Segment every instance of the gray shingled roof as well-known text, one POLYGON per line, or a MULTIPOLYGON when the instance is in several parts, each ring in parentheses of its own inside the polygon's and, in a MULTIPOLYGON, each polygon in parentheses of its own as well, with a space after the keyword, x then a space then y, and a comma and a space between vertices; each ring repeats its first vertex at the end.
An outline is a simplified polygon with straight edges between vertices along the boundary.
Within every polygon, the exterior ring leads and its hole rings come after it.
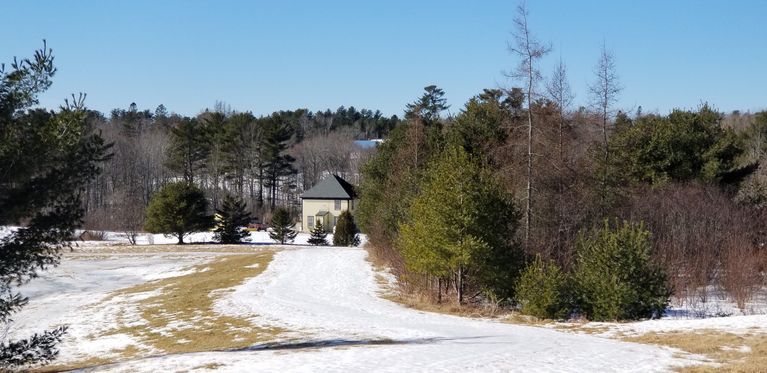
POLYGON ((340 177, 335 175, 326 178, 312 188, 305 192, 301 197, 305 199, 353 199, 357 197, 353 186, 340 177))

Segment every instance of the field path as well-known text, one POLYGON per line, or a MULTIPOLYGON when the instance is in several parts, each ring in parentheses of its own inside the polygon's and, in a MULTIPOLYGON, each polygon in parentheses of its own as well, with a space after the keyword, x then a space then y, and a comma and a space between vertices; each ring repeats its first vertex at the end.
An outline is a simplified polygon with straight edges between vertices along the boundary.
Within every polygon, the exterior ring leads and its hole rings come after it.
POLYGON ((673 350, 586 335, 566 333, 542 328, 507 324, 415 311, 380 298, 381 287, 376 281, 376 274, 362 249, 330 248, 286 249, 278 253, 265 272, 247 282, 218 302, 217 309, 224 313, 257 318, 258 322, 305 332, 305 337, 294 341, 256 346, 248 350, 173 355, 133 361, 101 368, 110 371, 175 371, 199 368, 216 368, 223 371, 328 372, 468 372, 516 371, 521 372, 637 372, 669 371, 686 360, 677 359, 673 350))

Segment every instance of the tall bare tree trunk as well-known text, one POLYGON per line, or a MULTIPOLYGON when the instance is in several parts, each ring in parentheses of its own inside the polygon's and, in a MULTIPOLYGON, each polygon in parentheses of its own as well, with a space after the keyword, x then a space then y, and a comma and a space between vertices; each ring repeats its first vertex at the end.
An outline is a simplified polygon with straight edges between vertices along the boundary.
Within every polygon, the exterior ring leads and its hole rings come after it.
POLYGON ((596 80, 589 88, 593 107, 598 110, 601 118, 603 149, 603 168, 601 177, 602 197, 602 202, 605 203, 607 197, 608 179, 610 166, 609 163, 610 158, 608 138, 608 126, 612 111, 612 107, 618 101, 618 96, 622 89, 620 85, 616 70, 613 54, 607 50, 606 45, 603 43, 599 61, 595 70, 596 80))
POLYGON ((525 228, 524 239, 525 247, 529 247, 530 233, 532 226, 534 181, 533 146, 534 142, 533 115, 533 101, 536 85, 541 76, 534 63, 549 52, 551 48, 540 43, 534 39, 530 32, 527 18, 529 13, 524 3, 517 7, 517 15, 514 20, 515 30, 513 34, 514 44, 509 46, 510 52, 520 58, 520 62, 518 66, 509 76, 525 81, 528 109, 528 129, 527 176, 525 211, 525 228))
POLYGON ((558 180, 557 235, 557 260, 561 260, 564 248, 565 216, 565 192, 566 188, 565 181, 565 173, 567 168, 567 160, 565 155, 564 144, 566 121, 566 111, 572 102, 573 98, 567 78, 566 67, 561 58, 559 64, 555 69, 547 88, 550 99, 558 105, 558 156, 557 160, 554 164, 559 174, 558 180))

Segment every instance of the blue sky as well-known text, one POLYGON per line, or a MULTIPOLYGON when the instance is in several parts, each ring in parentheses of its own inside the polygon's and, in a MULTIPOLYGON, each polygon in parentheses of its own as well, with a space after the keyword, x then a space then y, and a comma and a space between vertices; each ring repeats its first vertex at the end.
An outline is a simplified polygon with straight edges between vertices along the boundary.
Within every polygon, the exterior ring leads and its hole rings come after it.
MULTIPOLYGON (((90 107, 104 112, 136 102, 139 107, 153 109, 162 102, 172 112, 192 115, 220 100, 237 110, 265 114, 277 110, 304 107, 315 110, 345 106, 378 109, 387 114, 401 114, 405 105, 420 95, 423 87, 432 83, 444 88, 453 113, 481 89, 515 85, 502 74, 517 64, 506 48, 516 1, 204 1, 21 1, 1 0, 5 35, 0 40, 0 61, 9 62, 13 56, 27 56, 46 39, 55 52, 58 71, 53 87, 40 98, 43 106, 55 108, 71 93, 87 92, 90 107)), ((553 50, 540 66, 547 75, 560 57, 567 63, 576 105, 587 104, 587 91, 603 40, 614 53, 623 89, 619 107, 634 111, 640 104, 645 112, 666 112, 673 108, 693 108, 706 101, 723 111, 767 109, 767 26, 764 21, 767 1, 563 1, 528 0, 531 28, 540 40, 551 42, 553 50)))

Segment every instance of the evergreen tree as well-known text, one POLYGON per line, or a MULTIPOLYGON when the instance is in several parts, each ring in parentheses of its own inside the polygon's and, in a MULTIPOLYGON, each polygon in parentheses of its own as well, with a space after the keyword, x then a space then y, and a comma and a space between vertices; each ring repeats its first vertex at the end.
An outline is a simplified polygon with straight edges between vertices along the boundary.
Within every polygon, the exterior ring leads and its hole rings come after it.
POLYGON ((412 120, 417 119, 423 121, 426 126, 439 123, 440 113, 450 107, 444 97, 445 93, 443 89, 439 88, 435 85, 424 87, 424 93, 419 99, 412 103, 406 105, 406 119, 412 120))
POLYGON ((212 225, 212 218, 207 215, 208 203, 203 192, 197 187, 192 184, 184 182, 174 182, 166 185, 152 196, 147 211, 147 219, 144 228, 151 233, 161 233, 177 237, 179 244, 184 244, 183 238, 190 233, 209 229, 212 225))
POLYGON ((577 289, 577 301, 580 309, 589 319, 597 321, 635 319, 661 316, 669 300, 670 293, 665 272, 650 259, 651 249, 650 232, 644 229, 643 225, 625 222, 613 230, 606 221, 604 227, 580 236, 576 244, 577 261, 573 275, 577 289))
POLYGON ((297 233, 293 228, 294 224, 287 209, 283 208, 278 208, 274 213, 272 217, 271 226, 272 232, 269 233, 270 238, 282 244, 288 243, 293 241, 297 235, 297 233))
POLYGON ((222 244, 233 244, 240 243, 242 239, 249 236, 249 232, 244 228, 249 222, 251 217, 250 213, 246 211, 246 205, 241 198, 226 195, 222 203, 222 208, 216 211, 216 218, 215 239, 222 244))
POLYGON ((697 112, 691 111, 674 110, 668 116, 646 115, 635 120, 631 126, 624 126, 610 138, 610 148, 614 150, 616 159, 610 161, 616 163, 620 174, 630 181, 645 182, 658 185, 671 181, 687 182, 696 179, 707 182, 718 182, 735 167, 736 161, 743 153, 743 147, 733 130, 721 126, 722 115, 704 104, 697 112))
POLYGON ((177 126, 171 129, 171 141, 167 156, 167 166, 172 170, 182 175, 187 183, 193 183, 197 172, 205 168, 207 158, 210 152, 210 146, 209 135, 205 128, 195 119, 183 118, 177 126))
POLYGON ((272 210, 275 207, 277 192, 281 180, 295 172, 293 165, 295 158, 286 152, 290 144, 288 144, 294 133, 293 129, 286 120, 277 113, 268 118, 265 122, 264 134, 263 155, 265 184, 269 189, 269 196, 272 210))
POLYGON ((491 290, 501 297, 509 297, 513 292, 513 286, 520 262, 519 251, 511 244, 519 216, 510 198, 482 163, 465 152, 461 147, 452 146, 430 165, 426 176, 420 187, 421 192, 413 201, 408 212, 408 218, 400 224, 399 247, 406 265, 411 271, 441 279, 453 278, 459 304, 463 301, 463 296, 467 282, 482 289, 491 290))
POLYGON ((359 238, 357 234, 358 230, 351 213, 347 210, 341 212, 341 213, 336 224, 335 231, 333 237, 333 246, 358 246, 360 242, 359 238))
POLYGON ((311 235, 308 241, 309 244, 317 246, 327 246, 328 242, 326 238, 327 237, 327 233, 324 228, 321 222, 318 220, 315 226, 310 233, 311 235))
MULTIPOLYGON (((69 242, 84 213, 80 197, 87 183, 100 173, 100 163, 108 158, 109 147, 98 134, 89 134, 83 95, 66 104, 59 112, 28 109, 38 103, 37 96, 49 88, 55 71, 53 52, 45 46, 30 59, 15 60, 8 66, 0 65, 0 225, 22 225, 19 229, 9 232, 0 239, 0 328, 7 330, 14 314, 26 304, 28 300, 15 289, 36 277, 38 272, 59 264, 61 249, 70 248, 69 242)), ((0 339, 0 371, 17 370, 27 365, 48 363, 59 354, 56 346, 67 329, 63 326, 20 340, 0 339)))
POLYGON ((418 189, 418 182, 429 160, 438 155, 444 140, 439 113, 447 107, 443 98, 444 91, 429 85, 421 98, 407 107, 409 121, 394 128, 385 142, 378 147, 374 156, 363 166, 360 193, 361 198, 355 213, 362 229, 367 235, 371 243, 376 249, 389 251, 392 256, 400 255, 392 251, 399 232, 399 225, 418 189))

